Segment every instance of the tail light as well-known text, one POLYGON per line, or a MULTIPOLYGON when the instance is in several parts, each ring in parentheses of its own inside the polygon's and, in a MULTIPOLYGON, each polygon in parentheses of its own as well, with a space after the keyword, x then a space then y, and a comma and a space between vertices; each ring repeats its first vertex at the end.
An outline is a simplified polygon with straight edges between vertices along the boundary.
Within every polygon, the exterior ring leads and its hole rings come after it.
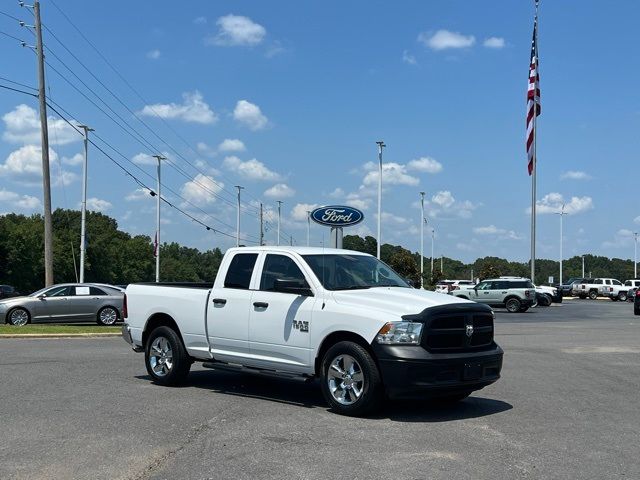
POLYGON ((125 294, 123 300, 122 314, 124 319, 128 318, 127 296, 127 295, 125 294))
POLYGON ((530 292, 529 290, 525 290, 525 295, 526 297, 530 297, 530 292))
POLYGON ((613 292, 613 288, 611 287, 609 287, 609 291, 612 292, 613 292))
POLYGON ((451 288, 452 292, 454 290, 458 290, 461 288, 458 286, 452 286, 451 288))
POLYGON ((638 297, 640 297, 640 289, 636 290, 635 296, 638 297))

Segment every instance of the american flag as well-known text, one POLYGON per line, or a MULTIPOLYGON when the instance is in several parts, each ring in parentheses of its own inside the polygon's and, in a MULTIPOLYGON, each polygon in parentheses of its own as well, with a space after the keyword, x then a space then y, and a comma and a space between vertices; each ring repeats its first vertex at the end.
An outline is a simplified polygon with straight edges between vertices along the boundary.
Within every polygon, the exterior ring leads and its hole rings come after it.
POLYGON ((154 249, 153 253, 154 257, 157 257, 158 255, 158 237, 157 230, 155 235, 154 242, 154 249))
MULTIPOLYGON (((537 42, 537 13, 534 22, 533 36, 531 50, 530 65, 527 95, 526 140, 526 145, 528 160, 528 170, 530 176, 535 168, 535 117, 541 114, 539 75, 538 66, 539 68, 537 42)), ((538 3, 536 0, 536 8, 538 3)))

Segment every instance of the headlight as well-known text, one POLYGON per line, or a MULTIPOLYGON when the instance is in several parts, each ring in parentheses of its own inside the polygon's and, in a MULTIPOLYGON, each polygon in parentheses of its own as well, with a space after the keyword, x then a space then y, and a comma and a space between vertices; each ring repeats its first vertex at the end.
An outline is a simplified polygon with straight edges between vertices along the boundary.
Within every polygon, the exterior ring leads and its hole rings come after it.
POLYGON ((415 322, 390 322, 385 324, 379 332, 376 338, 376 341, 381 344, 389 345, 393 344, 418 345, 420 342, 423 325, 423 323, 415 322))

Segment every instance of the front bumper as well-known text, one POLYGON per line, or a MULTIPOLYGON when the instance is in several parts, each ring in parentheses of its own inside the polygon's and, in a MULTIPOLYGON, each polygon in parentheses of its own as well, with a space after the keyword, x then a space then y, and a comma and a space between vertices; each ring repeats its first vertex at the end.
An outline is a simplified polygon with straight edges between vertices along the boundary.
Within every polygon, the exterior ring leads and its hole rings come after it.
POLYGON ((494 347, 488 350, 460 353, 434 354, 419 346, 399 346, 381 345, 374 342, 372 347, 377 358, 387 395, 393 399, 416 398, 430 398, 478 390, 500 379, 504 350, 494 343, 494 347))

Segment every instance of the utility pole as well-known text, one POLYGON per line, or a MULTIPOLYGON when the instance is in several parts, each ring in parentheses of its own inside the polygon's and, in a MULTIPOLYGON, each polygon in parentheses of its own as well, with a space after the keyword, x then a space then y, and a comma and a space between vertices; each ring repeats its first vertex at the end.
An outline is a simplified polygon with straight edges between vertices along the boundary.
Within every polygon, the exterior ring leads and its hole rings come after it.
POLYGON ((161 234, 161 161, 167 158, 160 155, 152 155, 157 161, 157 180, 156 203, 157 210, 156 221, 156 237, 155 241, 156 245, 156 265, 155 280, 157 284, 160 280, 160 256, 161 234))
POLYGON ((310 211, 306 211, 307 215, 307 246, 310 246, 310 225, 311 213, 310 211))
POLYGON ((264 220, 263 209, 263 205, 264 204, 260 203, 260 217, 259 215, 260 222, 259 243, 260 247, 264 245, 264 220))
POLYGON ((277 226, 277 245, 280 246, 280 235, 281 215, 281 206, 283 202, 281 201, 277 201, 278 205, 278 209, 277 226))
POLYGON ((379 167, 378 192, 378 211, 377 234, 377 257, 380 261, 381 257, 381 218, 382 210, 381 206, 382 196, 382 173, 383 169, 382 156, 382 149, 386 146, 383 141, 377 141, 376 144, 378 145, 379 167))
POLYGON ((563 216, 568 214, 564 212, 565 204, 562 204, 561 211, 555 213, 560 216, 560 247, 559 270, 559 277, 560 285, 564 284, 563 283, 563 216))
POLYGON ((293 246, 293 238, 294 237, 290 236, 290 246, 293 246))
POLYGON ((236 241, 236 247, 240 247, 240 221, 241 199, 241 191, 244 187, 237 185, 234 187, 238 189, 237 196, 237 220, 236 241))
POLYGON ((435 234, 435 230, 436 229, 432 228, 432 233, 431 252, 431 275, 433 281, 434 260, 434 250, 435 234))
POLYGON ((52 218, 49 148, 47 113, 46 106, 44 56, 41 19, 40 10, 40 2, 35 0, 33 8, 35 20, 36 48, 38 67, 38 77, 39 103, 41 131, 42 170, 43 178, 44 233, 45 286, 49 286, 53 284, 54 279, 53 264, 53 241, 52 218))
POLYGON ((582 255, 582 278, 585 278, 585 259, 584 261, 585 255, 582 255))
POLYGON ((88 164, 88 132, 95 130, 85 125, 78 125, 78 127, 84 130, 84 154, 83 171, 82 192, 81 215, 81 234, 80 257, 80 277, 79 279, 80 283, 84 283, 84 278, 86 250, 86 212, 87 190, 88 164))
POLYGON ((443 264, 444 258, 443 254, 441 254, 441 260, 440 264, 441 262, 440 268, 441 266, 440 271, 443 276, 444 276, 443 268, 443 264))
POLYGON ((637 277, 637 248, 638 232, 634 232, 634 279, 638 278, 637 277))
POLYGON ((420 232, 420 250, 421 254, 420 265, 420 276, 421 288, 424 288, 424 218, 425 220, 424 211, 424 198, 425 192, 420 192, 421 200, 421 214, 420 227, 421 225, 420 232))

